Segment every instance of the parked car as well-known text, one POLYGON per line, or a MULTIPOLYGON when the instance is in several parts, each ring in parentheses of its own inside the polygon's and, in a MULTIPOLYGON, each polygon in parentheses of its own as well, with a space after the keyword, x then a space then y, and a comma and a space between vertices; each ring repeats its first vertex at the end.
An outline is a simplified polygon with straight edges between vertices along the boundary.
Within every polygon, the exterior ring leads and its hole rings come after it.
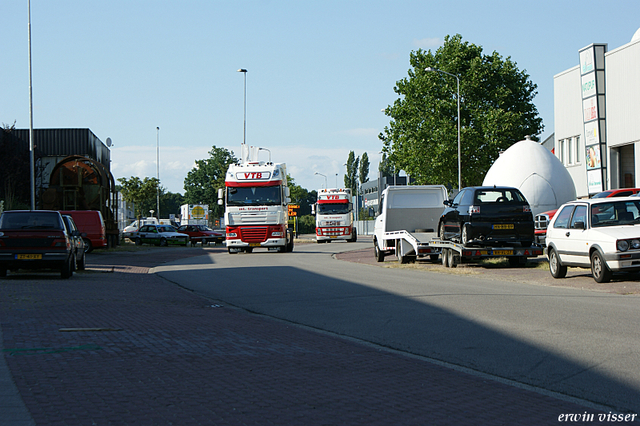
POLYGON ((624 271, 640 271, 640 199, 636 197, 625 197, 620 199, 596 198, 572 201, 561 206, 547 230, 547 253, 551 275, 555 278, 566 277, 567 267, 577 267, 590 268, 595 281, 602 284, 611 280, 613 272, 624 271))
POLYGON ((86 234, 83 238, 85 245, 85 253, 89 253, 93 251, 94 248, 104 248, 108 247, 108 241, 106 235, 106 230, 103 218, 100 211, 90 210, 72 210, 68 211, 60 211, 61 214, 66 215, 70 215, 73 219, 81 233, 86 234))
POLYGON ((85 270, 86 260, 85 244, 82 236, 86 237, 86 234, 79 231, 73 219, 70 215, 62 215, 65 226, 73 247, 73 251, 75 259, 75 269, 80 270, 85 270))
POLYGON ((186 246, 188 242, 188 237, 186 234, 178 233, 174 227, 169 225, 163 225, 152 224, 141 226, 139 231, 133 237, 136 245, 147 244, 151 244, 163 246, 174 245, 181 245, 186 246))
POLYGON ((127 238, 132 239, 138 231, 139 227, 144 225, 153 224, 159 224, 157 218, 153 217, 146 217, 138 220, 137 219, 133 221, 127 226, 123 229, 123 238, 127 238))
POLYGON ((190 240, 192 244, 196 244, 199 242, 203 244, 212 242, 216 244, 221 244, 225 240, 225 236, 221 233, 213 230, 209 227, 204 225, 193 224, 195 225, 183 225, 177 228, 177 232, 182 233, 188 235, 190 240))
MULTIPOLYGON (((556 213, 558 209, 548 210, 535 216, 535 239, 536 243, 545 246, 546 232, 549 223, 556 213)), ((640 188, 622 188, 618 189, 605 191, 596 194, 591 198, 604 198, 633 196, 637 197, 640 196, 640 188)))
POLYGON ((32 211, 4 211, 0 217, 0 277, 5 277, 8 270, 29 269, 58 269, 62 278, 70 278, 73 274, 75 259, 73 249, 73 245, 67 232, 61 215, 58 211, 36 210, 32 211))
POLYGON ((468 187, 461 190, 453 200, 445 200, 446 207, 440 219, 438 227, 438 236, 443 239, 456 241, 465 245, 486 246, 500 246, 519 245, 523 247, 529 247, 534 241, 534 224, 530 206, 526 199, 517 188, 509 187, 468 187))

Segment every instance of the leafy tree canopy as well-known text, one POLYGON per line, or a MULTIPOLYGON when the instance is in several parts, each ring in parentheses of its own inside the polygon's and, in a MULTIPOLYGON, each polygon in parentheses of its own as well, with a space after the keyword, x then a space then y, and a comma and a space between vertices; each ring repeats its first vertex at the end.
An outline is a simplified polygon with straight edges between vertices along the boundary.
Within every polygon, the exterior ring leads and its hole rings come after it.
POLYGON ((457 78, 442 73, 424 71, 428 66, 456 76, 460 83, 460 104, 462 183, 466 186, 481 184, 487 171, 502 151, 530 134, 534 140, 543 130, 542 121, 533 102, 537 87, 525 71, 520 71, 510 57, 504 58, 494 51, 491 55, 483 54, 482 47, 463 41, 461 35, 445 37, 444 45, 434 53, 420 49, 411 53, 408 77, 397 82, 394 90, 400 97, 384 111, 392 120, 379 136, 392 163, 406 172, 420 184, 441 184, 457 186, 458 165, 457 140, 457 78))
POLYGON ((185 202, 189 204, 208 204, 212 217, 221 217, 224 212, 224 207, 217 204, 218 197, 217 192, 219 188, 224 188, 226 171, 230 165, 238 162, 233 152, 226 149, 213 146, 209 152, 210 158, 196 161, 196 166, 190 171, 184 181, 185 195, 185 202))
MULTIPOLYGON (((140 216, 144 218, 151 209, 156 210, 157 200, 157 195, 159 182, 157 178, 153 178, 145 177, 142 181, 140 178, 132 176, 130 179, 122 178, 117 179, 120 184, 120 192, 125 201, 133 203, 136 217, 140 216)), ((161 188, 163 192, 165 191, 161 188)))

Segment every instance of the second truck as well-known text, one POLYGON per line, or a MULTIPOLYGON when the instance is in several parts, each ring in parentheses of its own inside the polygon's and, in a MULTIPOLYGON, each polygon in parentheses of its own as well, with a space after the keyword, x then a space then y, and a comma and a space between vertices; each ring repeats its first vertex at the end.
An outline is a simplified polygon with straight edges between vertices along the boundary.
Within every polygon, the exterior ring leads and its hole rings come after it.
POLYGON ((322 243, 329 242, 333 240, 345 240, 349 242, 357 242, 357 231, 355 227, 353 215, 353 205, 351 201, 351 189, 346 189, 322 189, 318 191, 318 200, 314 207, 316 218, 316 239, 317 243, 322 243))

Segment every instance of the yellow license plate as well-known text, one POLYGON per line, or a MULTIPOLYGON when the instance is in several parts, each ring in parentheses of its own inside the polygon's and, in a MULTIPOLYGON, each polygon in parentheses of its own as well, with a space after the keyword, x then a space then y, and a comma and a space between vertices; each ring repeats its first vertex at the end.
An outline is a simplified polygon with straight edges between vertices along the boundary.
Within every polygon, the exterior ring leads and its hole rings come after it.
POLYGON ((494 224, 493 227, 493 229, 497 230, 514 229, 514 225, 512 224, 494 224))
POLYGON ((338 237, 336 236, 330 236, 331 239, 335 239, 338 237))
POLYGON ((252 247, 260 247, 260 243, 249 243, 249 246, 252 247))
POLYGON ((496 255, 513 255, 513 250, 493 250, 493 254, 496 255))
POLYGON ((38 260, 42 259, 42 255, 40 254, 18 254, 16 257, 17 260, 38 260))

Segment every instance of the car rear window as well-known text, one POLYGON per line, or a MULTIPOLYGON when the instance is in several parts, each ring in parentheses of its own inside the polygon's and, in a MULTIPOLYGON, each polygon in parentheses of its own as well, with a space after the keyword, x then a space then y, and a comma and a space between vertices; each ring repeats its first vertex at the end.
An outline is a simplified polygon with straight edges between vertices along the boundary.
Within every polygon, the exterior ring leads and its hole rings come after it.
POLYGON ((497 188, 495 189, 490 189, 476 190, 474 203, 476 202, 481 204, 488 203, 499 203, 503 202, 510 203, 525 203, 526 201, 520 192, 514 189, 501 189, 497 188))
POLYGON ((27 212, 4 212, 0 218, 0 228, 5 229, 50 229, 63 230, 64 226, 61 220, 61 216, 55 212, 29 211, 27 212))

